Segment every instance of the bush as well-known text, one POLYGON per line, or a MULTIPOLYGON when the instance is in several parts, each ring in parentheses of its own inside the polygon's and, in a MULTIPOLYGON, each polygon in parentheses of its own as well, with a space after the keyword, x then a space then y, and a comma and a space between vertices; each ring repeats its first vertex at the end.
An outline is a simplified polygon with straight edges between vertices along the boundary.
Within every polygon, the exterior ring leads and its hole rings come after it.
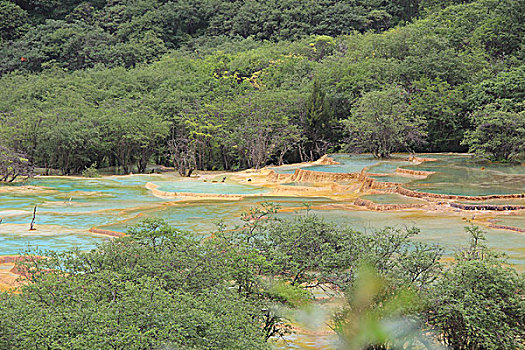
POLYGON ((97 178, 101 177, 96 167, 97 167, 97 165, 96 163, 92 163, 91 166, 82 171, 82 176, 92 178, 97 178))

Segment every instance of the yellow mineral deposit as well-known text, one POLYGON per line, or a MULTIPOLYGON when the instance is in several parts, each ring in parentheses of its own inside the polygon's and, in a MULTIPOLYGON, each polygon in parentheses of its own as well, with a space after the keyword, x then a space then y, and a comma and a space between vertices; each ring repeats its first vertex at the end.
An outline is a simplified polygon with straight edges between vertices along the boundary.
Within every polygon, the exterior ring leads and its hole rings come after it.
MULTIPOLYGON (((440 242, 452 250, 467 239, 462 227, 471 223, 483 226, 487 231, 488 242, 497 249, 508 253, 515 264, 525 264, 525 252, 514 247, 525 246, 525 174, 523 166, 484 165, 484 170, 467 155, 447 155, 433 154, 420 156, 395 155, 391 160, 380 161, 365 155, 344 155, 324 156, 315 162, 294 164, 233 172, 197 172, 189 178, 182 178, 174 172, 148 175, 106 176, 94 179, 78 177, 39 177, 22 184, 0 185, 0 237, 2 241, 1 255, 12 256, 25 250, 29 244, 40 249, 67 249, 75 246, 84 249, 91 249, 99 240, 122 236, 129 226, 151 216, 163 218, 178 228, 192 230, 205 237, 214 231, 214 222, 221 220, 234 224, 241 212, 264 201, 273 202, 281 206, 280 215, 287 216, 305 208, 304 203, 308 202, 311 210, 339 223, 354 225, 358 229, 366 230, 389 225, 413 225, 421 227, 423 240, 440 242), (34 206, 38 206, 33 231, 28 231, 34 206)), ((0 261, 0 289, 15 285, 16 276, 4 264, 14 264, 0 261)))

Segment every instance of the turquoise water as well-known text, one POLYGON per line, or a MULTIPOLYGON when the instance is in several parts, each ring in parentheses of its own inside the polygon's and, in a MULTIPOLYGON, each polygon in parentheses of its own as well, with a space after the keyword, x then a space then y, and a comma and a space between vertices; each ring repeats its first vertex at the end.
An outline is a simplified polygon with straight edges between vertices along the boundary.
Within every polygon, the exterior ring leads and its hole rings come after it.
POLYGON ((26 182, 8 186, 2 185, 4 191, 0 192, 0 217, 3 221, 0 225, 0 255, 21 253, 29 246, 45 249, 61 250, 77 247, 83 250, 93 248, 97 243, 107 238, 89 233, 90 227, 106 225, 131 218, 138 213, 135 207, 157 207, 168 201, 154 197, 145 187, 145 183, 155 178, 148 176, 136 176, 132 177, 108 177, 97 179, 47 178, 36 178, 26 182), (35 205, 37 204, 36 231, 28 231, 35 205), (23 186, 36 186, 36 189, 29 191, 23 190, 23 186))
POLYGON ((419 156, 438 159, 433 162, 426 162, 416 165, 408 162, 394 161, 380 162, 367 170, 373 173, 393 173, 397 167, 422 171, 431 171, 436 173, 422 179, 413 178, 394 174, 387 176, 371 176, 378 181, 387 182, 394 182, 404 184, 407 188, 418 191, 454 195, 478 196, 483 195, 525 193, 525 169, 524 165, 508 164, 497 164, 485 161, 480 161, 468 155, 455 155, 428 154, 419 156))
POLYGON ((397 168, 411 165, 414 164, 405 160, 409 155, 396 154, 390 159, 386 160, 382 160, 375 158, 371 155, 367 154, 333 154, 329 156, 341 164, 329 165, 314 165, 288 166, 273 168, 276 172, 284 174, 291 174, 297 169, 301 169, 324 172, 347 173, 352 173, 361 172, 365 167, 369 173, 386 173, 384 174, 394 173, 397 168))
POLYGON ((96 244, 108 239, 108 238, 86 233, 63 233, 57 232, 50 235, 46 234, 32 233, 25 236, 18 231, 11 233, 0 233, 0 255, 11 255, 22 254, 25 252, 34 252, 51 250, 62 251, 74 248, 78 248, 82 250, 86 250, 94 248, 96 244))
POLYGON ((518 228, 525 229, 525 215, 521 214, 523 215, 518 215, 498 216, 496 219, 496 224, 497 224, 516 227, 518 228))
POLYGON ((391 160, 378 162, 378 163, 368 168, 368 173, 389 174, 394 173, 398 167, 406 167, 412 165, 412 163, 407 161, 393 159, 391 160))
MULTIPOLYGON (((247 194, 257 194, 267 192, 265 188, 236 184, 227 179, 225 183, 183 179, 169 174, 155 175, 113 176, 95 179, 46 177, 36 178, 26 183, 13 185, 0 185, 0 217, 3 221, 0 225, 0 255, 21 253, 30 244, 45 249, 63 250, 72 247, 88 249, 106 238, 87 232, 93 226, 118 231, 125 231, 132 225, 147 217, 156 217, 164 219, 179 229, 194 231, 199 235, 206 236, 216 229, 216 223, 221 221, 230 226, 239 225, 241 213, 265 201, 272 201, 285 209, 304 208, 304 202, 311 203, 312 207, 340 204, 329 199, 317 198, 274 197, 254 197, 236 201, 161 199, 154 196, 144 187, 148 181, 158 184, 160 190, 177 192, 247 194), (37 231, 28 231, 34 205, 38 205, 36 221, 37 231)), ((385 177, 375 177, 380 181, 402 182, 409 188, 422 191, 457 194, 485 194, 525 192, 525 176, 524 167, 520 165, 504 165, 477 162, 467 155, 421 155, 440 159, 436 161, 415 165, 402 160, 402 154, 389 161, 379 161, 368 155, 346 155, 338 154, 333 157, 343 164, 311 167, 318 170, 337 172, 356 172, 367 166, 369 172, 391 174, 385 177), (400 167, 438 172, 425 179, 410 178, 394 174, 396 168, 400 167)), ((369 231, 387 225, 415 225, 423 229, 419 239, 429 242, 441 242, 451 251, 464 244, 468 238, 463 228, 467 224, 461 217, 455 216, 425 214, 421 212, 385 212, 334 210, 332 205, 331 210, 318 210, 319 214, 331 220, 353 226, 359 230, 369 231)), ((488 230, 488 245, 510 255, 513 262, 525 264, 524 258, 525 234, 501 230, 488 230)), ((388 194, 363 196, 377 203, 391 204, 400 203, 420 203, 424 201, 388 194)), ((498 216, 498 223, 523 227, 523 216, 498 216)), ((521 204, 525 202, 520 199, 507 201, 497 200, 486 202, 497 204, 521 204)), ((296 215, 290 212, 279 214, 285 216, 296 215)))
POLYGON ((482 195, 505 194, 521 193, 525 192, 525 167, 521 165, 507 165, 484 162, 477 161, 471 157, 465 156, 453 156, 434 162, 426 162, 419 165, 408 166, 407 168, 417 170, 432 171, 436 172, 425 179, 415 180, 408 183, 407 188, 426 192, 456 195, 469 195, 473 196, 482 195))
MULTIPOLYGON (((169 176, 136 176, 130 177, 112 177, 96 179, 46 178, 37 178, 22 184, 1 186, 9 192, 0 191, 0 217, 3 221, 0 225, 0 255, 13 254, 20 254, 30 246, 45 249, 61 250, 76 247, 83 249, 93 248, 97 242, 107 238, 89 233, 90 228, 95 227, 124 232, 132 225, 138 223, 146 217, 162 218, 178 229, 194 231, 203 236, 207 236, 216 229, 216 223, 222 221, 231 226, 241 224, 239 218, 242 212, 265 201, 271 201, 282 207, 294 207, 301 206, 303 201, 295 199, 289 200, 285 198, 248 198, 242 201, 219 202, 215 200, 191 201, 187 202, 176 199, 171 200, 158 198, 145 188, 146 183, 153 181, 161 186, 162 190, 181 191, 199 193, 232 193, 245 194, 266 192, 268 189, 230 183, 216 183, 175 179, 169 176), (28 231, 35 205, 37 204, 36 231, 28 231), (30 191, 24 190, 24 186, 36 186, 30 191)), ((309 202, 327 203, 325 199, 308 198, 309 202)))
MULTIPOLYGON (((207 236, 217 228, 217 223, 221 222, 230 227, 242 224, 240 218, 241 214, 252 208, 260 206, 263 202, 270 202, 276 206, 283 209, 292 208, 305 208, 304 203, 308 203, 313 206, 334 203, 328 199, 318 198, 296 198, 274 197, 265 197, 263 198, 248 198, 238 201, 227 201, 219 203, 215 201, 198 201, 178 202, 173 205, 166 205, 148 210, 139 211, 145 216, 163 219, 170 223, 174 227, 183 230, 189 230, 197 233, 203 236, 207 236)), ((132 219, 124 223, 106 226, 107 229, 118 231, 126 231, 130 226, 139 222, 143 219, 143 215, 132 219)))
POLYGON ((414 178, 404 176, 394 175, 390 175, 388 176, 369 176, 372 178, 380 182, 388 182, 395 183, 406 184, 414 182, 414 178))
POLYGON ((374 194, 370 195, 365 195, 360 198, 366 199, 378 204, 427 204, 427 201, 409 197, 402 196, 397 194, 374 194))
MULTIPOLYGON (((416 165, 405 160, 409 155, 396 154, 391 160, 378 160, 369 155, 335 154, 331 156, 342 164, 336 165, 302 166, 303 169, 325 172, 359 172, 367 166, 367 172, 381 174, 392 174, 387 176, 371 176, 378 181, 385 182, 393 182, 405 184, 407 188, 418 191, 443 194, 475 196, 483 195, 525 193, 525 166, 518 164, 501 164, 484 161, 480 161, 469 155, 427 154, 420 154, 420 158, 434 158, 438 161, 426 162, 416 165), (398 167, 422 171, 436 172, 424 179, 398 175, 394 173, 398 167)), ((278 173, 293 173, 298 167, 289 167, 287 168, 274 168, 278 173)))
POLYGON ((228 179, 225 183, 220 182, 202 181, 192 180, 194 181, 154 181, 154 183, 159 186, 158 190, 172 192, 206 193, 219 194, 252 194, 268 192, 268 189, 264 188, 244 185, 229 182, 228 179))
POLYGON ((41 225, 60 225, 70 228, 79 228, 88 229, 93 226, 104 225, 113 222, 117 219, 123 219, 127 217, 126 209, 142 206, 157 206, 167 200, 154 197, 144 186, 152 178, 139 176, 135 178, 123 178, 84 179, 52 178, 38 178, 16 186, 9 186, 10 192, 0 192, 0 214, 4 223, 21 224, 29 222, 31 218, 34 206, 37 205, 37 222, 41 225), (31 193, 16 190, 23 185, 37 186, 37 190, 31 193), (19 215, 5 216, 3 212, 15 209, 21 211, 19 215))
POLYGON ((330 155, 335 160, 341 163, 337 165, 322 165, 296 166, 273 168, 277 173, 288 174, 294 173, 296 169, 302 169, 314 171, 342 173, 355 172, 360 172, 364 168, 377 164, 380 161, 370 155, 359 155, 339 154, 330 155))

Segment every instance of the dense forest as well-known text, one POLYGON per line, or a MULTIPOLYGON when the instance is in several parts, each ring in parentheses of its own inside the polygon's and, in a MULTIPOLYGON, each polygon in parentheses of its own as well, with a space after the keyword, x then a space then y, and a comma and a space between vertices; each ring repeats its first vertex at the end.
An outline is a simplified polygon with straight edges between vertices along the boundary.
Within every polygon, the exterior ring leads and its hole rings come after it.
POLYGON ((173 166, 186 175, 194 169, 227 170, 312 160, 329 151, 369 151, 378 157, 389 157, 392 152, 437 151, 470 151, 488 158, 507 161, 521 159, 525 145, 525 87, 524 44, 525 4, 522 0, 438 1, 425 0, 299 1, 233 1, 205 0, 165 1, 81 1, 0 0, 0 142, 4 148, 3 159, 19 153, 36 166, 66 174, 80 173, 87 168, 115 167, 123 172, 145 172, 149 164, 173 166))

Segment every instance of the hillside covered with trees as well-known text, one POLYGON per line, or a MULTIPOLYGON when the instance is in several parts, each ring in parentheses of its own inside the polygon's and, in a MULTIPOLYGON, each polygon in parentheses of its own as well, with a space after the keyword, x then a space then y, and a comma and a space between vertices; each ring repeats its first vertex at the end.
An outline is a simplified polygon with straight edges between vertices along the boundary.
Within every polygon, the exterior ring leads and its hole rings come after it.
POLYGON ((517 160, 524 151, 525 130, 524 4, 522 0, 436 1, 228 1, 202 0, 172 1, 0 1, 0 34, 0 142, 14 153, 22 153, 37 167, 59 169, 62 174, 79 173, 89 167, 117 166, 124 172, 144 172, 149 163, 176 167, 182 175, 194 169, 237 169, 315 159, 328 151, 367 151, 384 158, 396 151, 470 151, 495 160, 517 160))

